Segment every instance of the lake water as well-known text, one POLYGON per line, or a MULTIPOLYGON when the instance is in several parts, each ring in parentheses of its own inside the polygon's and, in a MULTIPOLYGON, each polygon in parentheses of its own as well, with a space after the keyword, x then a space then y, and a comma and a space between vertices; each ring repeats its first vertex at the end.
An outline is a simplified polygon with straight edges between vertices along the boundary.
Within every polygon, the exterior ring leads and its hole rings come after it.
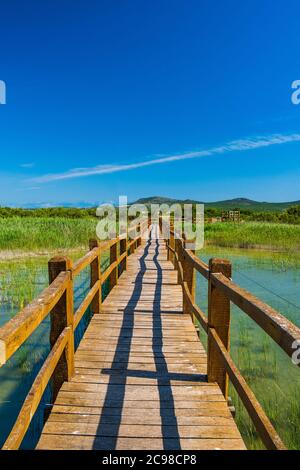
MULTIPOLYGON (((231 355, 247 382, 251 387, 282 439, 289 448, 300 449, 300 439, 298 430, 300 425, 300 370, 282 350, 243 312, 235 306, 232 308, 231 323, 231 355)), ((230 259, 233 267, 233 280, 242 287, 246 289, 276 309, 298 326, 300 326, 300 269, 298 263, 279 253, 268 253, 229 249, 218 249, 210 247, 197 254, 206 262, 212 257, 218 257, 230 259)), ((237 414, 236 419, 247 445, 252 448, 261 448, 261 443, 257 437, 247 413, 231 387, 230 394, 233 399, 237 414)), ((197 303, 207 314, 207 282, 200 274, 197 278, 197 303)), ((206 343, 206 334, 201 334, 202 341, 206 343)))
MULTIPOLYGON (((233 358, 286 444, 290 448, 300 448, 299 428, 300 424, 300 371, 270 338, 245 314, 233 306, 232 311, 231 338, 231 352, 233 358)), ((277 309, 300 327, 300 270, 298 265, 283 255, 243 250, 221 249, 210 247, 197 254, 206 262, 212 256, 228 258, 233 262, 233 280, 277 309)), ((49 316, 12 358, 0 370, 0 446, 3 444, 17 416, 28 391, 49 350, 49 316)), ((2 325, 40 292, 48 284, 47 263, 46 257, 28 261, 23 260, 7 263, 0 262, 0 325, 2 325)), ((260 448, 261 444, 242 405, 232 389, 230 393, 236 408, 236 417, 239 427, 248 446, 252 448, 260 448)), ((23 443, 22 448, 33 448, 42 429, 44 412, 52 398, 49 386, 23 443)), ((197 281, 197 303, 207 313, 207 281, 199 275, 197 281)), ((77 280, 75 307, 78 305, 89 289, 89 275, 86 271, 77 280)), ((85 329, 88 321, 89 311, 76 331, 77 344, 85 329)), ((201 333, 201 338, 205 344, 205 335, 201 333)))

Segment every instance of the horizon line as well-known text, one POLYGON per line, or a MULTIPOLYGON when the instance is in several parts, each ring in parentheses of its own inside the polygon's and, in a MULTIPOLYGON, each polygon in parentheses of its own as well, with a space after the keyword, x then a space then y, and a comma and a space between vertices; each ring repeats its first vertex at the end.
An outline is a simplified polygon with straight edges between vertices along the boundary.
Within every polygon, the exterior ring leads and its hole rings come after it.
MULTIPOLYGON (((73 208, 82 209, 91 209, 99 207, 100 205, 104 205, 111 204, 115 206, 119 203, 112 201, 104 203, 88 202, 89 201, 81 202, 63 202, 65 203, 57 202, 49 202, 30 203, 26 203, 22 205, 18 205, 15 203, 7 203, 7 205, 3 206, 0 203, 0 209, 6 208, 19 209, 49 209, 56 208, 75 209, 73 208)), ((245 197, 236 197, 228 199, 223 199, 211 201, 202 201, 194 199, 188 198, 178 198, 166 196, 150 196, 148 197, 142 197, 138 198, 134 201, 128 202, 128 206, 136 203, 141 200, 157 198, 166 199, 176 202, 193 201, 190 203, 209 204, 216 204, 226 202, 235 202, 239 200, 249 201, 250 203, 279 205, 282 204, 291 204, 300 203, 300 199, 284 201, 274 201, 258 200, 252 199, 245 197)), ((148 204, 147 200, 144 204, 148 204)))

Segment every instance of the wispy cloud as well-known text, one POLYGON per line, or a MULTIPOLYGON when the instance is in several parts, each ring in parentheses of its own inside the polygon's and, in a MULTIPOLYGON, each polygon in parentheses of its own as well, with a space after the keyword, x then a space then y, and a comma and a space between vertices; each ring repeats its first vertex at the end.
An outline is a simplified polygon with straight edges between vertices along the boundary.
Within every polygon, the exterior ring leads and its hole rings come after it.
POLYGON ((32 187, 27 187, 17 188, 16 191, 33 191, 42 189, 38 186, 30 186, 32 187))
POLYGON ((48 174, 37 177, 31 180, 37 183, 45 183, 54 181, 85 177, 95 175, 100 175, 131 170, 144 167, 184 160, 199 158, 238 151, 245 151, 283 144, 300 141, 300 134, 275 134, 277 135, 259 136, 249 139, 243 139, 232 141, 221 146, 213 147, 205 150, 188 152, 179 154, 154 158, 149 160, 126 164, 117 164, 113 165, 109 164, 90 167, 71 169, 65 172, 48 174))
POLYGON ((35 164, 34 162, 29 162, 31 163, 22 163, 20 166, 23 168, 32 168, 36 165, 35 164))

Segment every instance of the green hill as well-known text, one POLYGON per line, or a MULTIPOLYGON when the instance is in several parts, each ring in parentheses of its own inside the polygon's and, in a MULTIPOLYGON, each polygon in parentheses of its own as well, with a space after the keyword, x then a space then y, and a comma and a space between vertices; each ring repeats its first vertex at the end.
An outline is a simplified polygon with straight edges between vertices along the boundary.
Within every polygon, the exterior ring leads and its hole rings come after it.
POLYGON ((147 205, 154 204, 162 204, 164 203, 169 204, 178 203, 182 204, 193 203, 204 203, 206 208, 211 208, 227 210, 235 209, 246 210, 257 212, 276 212, 283 211, 288 208, 295 205, 300 204, 300 201, 269 203, 271 202, 261 202, 252 200, 245 198, 236 198, 228 200, 219 201, 213 202, 206 202, 187 199, 186 200, 182 200, 165 197, 155 196, 138 199, 135 203, 139 203, 147 205))

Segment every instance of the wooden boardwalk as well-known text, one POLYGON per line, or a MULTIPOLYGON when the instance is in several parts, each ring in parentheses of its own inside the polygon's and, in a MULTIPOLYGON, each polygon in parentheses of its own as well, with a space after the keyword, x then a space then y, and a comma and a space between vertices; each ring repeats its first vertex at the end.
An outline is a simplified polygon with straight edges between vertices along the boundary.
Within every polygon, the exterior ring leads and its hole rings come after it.
POLYGON ((101 306, 101 313, 94 315, 75 355, 75 376, 69 381, 64 383, 57 397, 48 420, 36 448, 41 449, 167 450, 184 449, 246 449, 221 390, 216 383, 207 383, 206 373, 207 359, 205 351, 199 340, 190 316, 183 314, 183 297, 182 288, 177 281, 177 273, 167 257, 165 241, 155 237, 156 231, 154 227, 149 241, 141 246, 128 259, 128 269, 120 277, 118 282, 101 306))

